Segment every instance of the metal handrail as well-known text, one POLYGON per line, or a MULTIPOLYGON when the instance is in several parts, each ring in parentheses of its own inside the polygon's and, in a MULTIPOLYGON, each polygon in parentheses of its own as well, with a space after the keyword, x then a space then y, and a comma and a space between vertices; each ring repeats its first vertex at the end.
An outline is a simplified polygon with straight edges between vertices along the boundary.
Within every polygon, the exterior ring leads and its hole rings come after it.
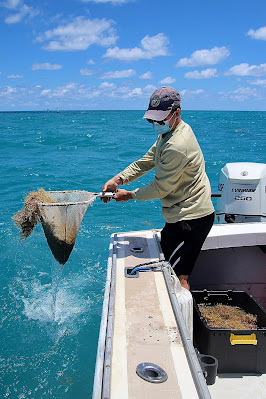
POLYGON ((111 286, 112 278, 113 254, 117 252, 114 250, 115 240, 116 234, 112 236, 110 245, 109 250, 109 256, 108 261, 106 283, 103 304, 100 331, 98 342, 97 354, 96 361, 95 369, 94 378, 93 392, 92 399, 102 399, 103 382, 104 364, 105 360, 106 348, 106 342, 109 306, 110 298, 111 286))

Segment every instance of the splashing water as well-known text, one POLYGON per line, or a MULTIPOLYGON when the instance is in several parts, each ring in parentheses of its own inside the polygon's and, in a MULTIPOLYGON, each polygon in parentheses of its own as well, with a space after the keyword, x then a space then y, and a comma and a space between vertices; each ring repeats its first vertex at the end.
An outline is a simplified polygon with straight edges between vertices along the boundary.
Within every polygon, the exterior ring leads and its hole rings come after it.
MULTIPOLYGON (((9 295, 11 302, 8 314, 5 320, 5 328, 10 331, 9 338, 5 346, 4 354, 0 358, 0 373, 6 382, 0 388, 0 398, 37 398, 50 397, 64 399, 67 392, 70 397, 78 397, 74 392, 82 390, 82 397, 86 397, 86 378, 80 389, 80 374, 77 370, 82 357, 79 353, 81 345, 80 341, 85 333, 84 326, 86 326, 94 310, 91 289, 95 283, 95 279, 91 273, 92 265, 87 263, 83 268, 69 270, 63 267, 53 260, 50 271, 41 270, 37 271, 34 266, 28 266, 20 270, 9 286, 9 295), (14 321, 18 327, 14 334, 14 321)), ((83 352, 88 350, 83 346, 83 352)))
POLYGON ((17 302, 23 303, 23 313, 29 321, 37 321, 36 328, 46 329, 46 333, 53 342, 56 342, 66 334, 73 335, 77 334, 84 318, 83 315, 88 314, 92 302, 88 296, 84 294, 84 288, 90 284, 91 279, 90 275, 86 273, 86 269, 79 273, 75 273, 68 277, 64 277, 63 266, 53 260, 51 267, 51 274, 40 272, 37 275, 31 276, 27 272, 14 280, 14 284, 10 288, 10 292, 17 302))
POLYGON ((57 296, 60 288, 60 284, 62 280, 63 274, 63 266, 58 263, 54 260, 52 267, 52 279, 51 288, 52 300, 51 305, 52 317, 53 321, 56 321, 56 316, 57 316, 56 312, 56 308, 57 296))

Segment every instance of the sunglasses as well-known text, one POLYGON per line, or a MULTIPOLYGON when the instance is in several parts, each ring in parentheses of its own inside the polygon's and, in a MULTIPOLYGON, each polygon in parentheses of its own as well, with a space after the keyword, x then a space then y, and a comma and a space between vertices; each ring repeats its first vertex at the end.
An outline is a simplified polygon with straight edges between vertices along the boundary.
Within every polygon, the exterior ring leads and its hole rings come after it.
POLYGON ((165 125, 165 122, 163 121, 155 121, 151 119, 148 119, 146 120, 150 123, 154 123, 155 122, 159 124, 160 125, 165 125))

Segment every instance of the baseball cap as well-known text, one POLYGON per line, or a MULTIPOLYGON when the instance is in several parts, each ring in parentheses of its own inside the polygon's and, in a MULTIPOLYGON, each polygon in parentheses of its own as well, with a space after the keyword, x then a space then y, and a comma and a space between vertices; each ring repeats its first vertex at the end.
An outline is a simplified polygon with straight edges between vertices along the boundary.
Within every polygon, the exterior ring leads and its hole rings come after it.
POLYGON ((151 119, 157 121, 161 121, 165 119, 169 114, 173 108, 180 107, 181 102, 181 98, 179 93, 173 88, 168 86, 164 86, 154 91, 150 98, 149 106, 143 117, 143 118, 147 119, 151 119))

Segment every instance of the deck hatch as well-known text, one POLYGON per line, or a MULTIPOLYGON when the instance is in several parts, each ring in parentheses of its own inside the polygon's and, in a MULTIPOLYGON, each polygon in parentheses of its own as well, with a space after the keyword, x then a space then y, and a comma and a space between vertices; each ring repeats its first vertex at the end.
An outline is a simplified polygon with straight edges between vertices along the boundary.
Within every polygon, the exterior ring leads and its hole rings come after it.
POLYGON ((135 246, 130 248, 131 252, 136 253, 140 253, 144 252, 144 248, 139 246, 135 246))

